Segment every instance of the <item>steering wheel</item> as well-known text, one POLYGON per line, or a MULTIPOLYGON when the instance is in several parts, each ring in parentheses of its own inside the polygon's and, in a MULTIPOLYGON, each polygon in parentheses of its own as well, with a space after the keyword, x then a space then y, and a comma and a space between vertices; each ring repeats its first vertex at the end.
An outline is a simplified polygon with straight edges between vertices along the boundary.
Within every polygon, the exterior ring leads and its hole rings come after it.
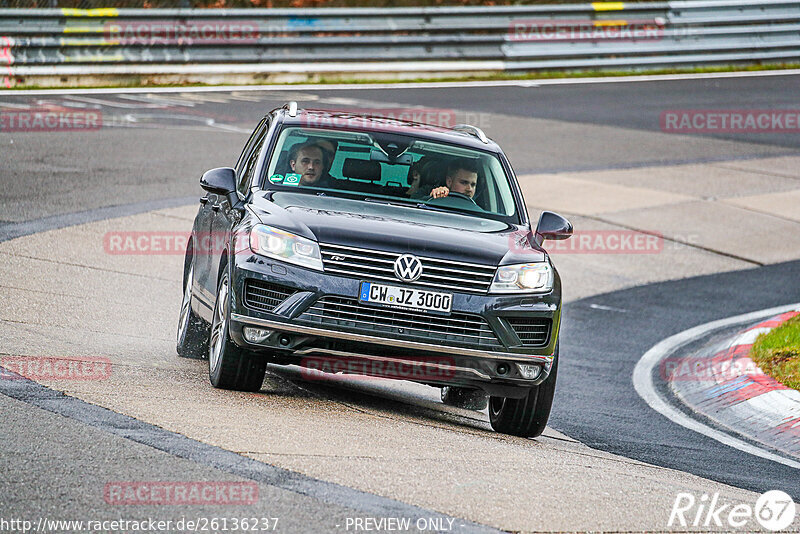
POLYGON ((459 208, 462 207, 466 209, 471 209, 476 208, 481 209, 472 198, 462 193, 450 191, 447 196, 438 198, 429 198, 426 203, 434 205, 438 205, 451 206, 455 208, 459 208), (468 206, 464 205, 468 203, 468 206))

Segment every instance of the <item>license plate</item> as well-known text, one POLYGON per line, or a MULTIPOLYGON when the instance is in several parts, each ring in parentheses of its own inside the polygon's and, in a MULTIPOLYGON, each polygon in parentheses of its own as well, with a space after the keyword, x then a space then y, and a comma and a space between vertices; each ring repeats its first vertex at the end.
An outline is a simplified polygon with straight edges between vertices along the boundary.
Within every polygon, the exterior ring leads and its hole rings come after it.
POLYGON ((432 313, 450 314, 453 299, 451 294, 366 282, 361 282, 359 301, 368 304, 385 306, 432 313))

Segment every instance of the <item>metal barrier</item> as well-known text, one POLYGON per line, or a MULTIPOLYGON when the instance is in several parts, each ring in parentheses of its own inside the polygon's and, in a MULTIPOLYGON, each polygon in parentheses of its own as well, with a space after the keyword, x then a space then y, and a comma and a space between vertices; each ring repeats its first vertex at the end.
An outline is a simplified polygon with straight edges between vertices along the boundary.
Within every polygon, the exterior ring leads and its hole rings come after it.
POLYGON ((0 9, 0 66, 7 86, 34 76, 121 74, 257 73, 317 75, 327 73, 402 73, 423 76, 453 72, 676 67, 735 63, 788 62, 800 60, 800 1, 756 0, 691 1, 642 3, 602 2, 576 5, 470 7, 274 9, 0 9))

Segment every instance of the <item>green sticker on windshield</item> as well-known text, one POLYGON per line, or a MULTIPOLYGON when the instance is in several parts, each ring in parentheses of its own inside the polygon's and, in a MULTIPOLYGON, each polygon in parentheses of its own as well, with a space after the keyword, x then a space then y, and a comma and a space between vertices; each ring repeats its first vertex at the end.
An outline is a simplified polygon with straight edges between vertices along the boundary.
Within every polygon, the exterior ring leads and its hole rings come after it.
POLYGON ((269 177, 269 182, 277 184, 283 182, 284 178, 284 176, 280 174, 275 174, 269 177))
POLYGON ((283 185, 296 186, 300 184, 302 174, 292 173, 287 173, 283 182, 283 185))

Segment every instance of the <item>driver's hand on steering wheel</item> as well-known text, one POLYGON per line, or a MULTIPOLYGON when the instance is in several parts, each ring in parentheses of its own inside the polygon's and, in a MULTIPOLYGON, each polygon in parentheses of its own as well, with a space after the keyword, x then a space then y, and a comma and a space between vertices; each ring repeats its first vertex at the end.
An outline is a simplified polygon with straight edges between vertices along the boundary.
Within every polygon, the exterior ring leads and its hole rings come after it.
POLYGON ((449 188, 445 186, 440 186, 432 190, 430 194, 431 198, 440 198, 448 196, 450 192, 449 188))

